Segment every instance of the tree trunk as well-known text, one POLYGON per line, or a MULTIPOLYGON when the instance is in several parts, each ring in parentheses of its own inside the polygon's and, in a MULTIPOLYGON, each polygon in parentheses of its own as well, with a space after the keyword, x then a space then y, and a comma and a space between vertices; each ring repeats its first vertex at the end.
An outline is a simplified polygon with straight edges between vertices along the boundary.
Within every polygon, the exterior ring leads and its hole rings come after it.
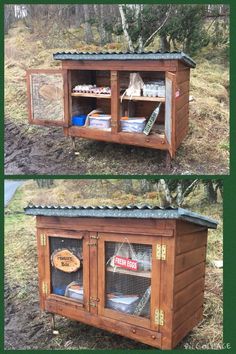
POLYGON ((89 7, 90 6, 86 4, 86 6, 84 3, 83 8, 84 12, 85 26, 84 30, 85 32, 85 40, 87 44, 91 44, 93 42, 93 38, 91 25, 89 21, 90 21, 89 7))
POLYGON ((4 18, 4 33, 8 33, 8 31, 10 27, 14 20, 14 5, 5 5, 4 18))
POLYGON ((161 51, 170 51, 170 44, 167 39, 166 35, 162 34, 160 36, 160 47, 161 51))
POLYGON ((119 7, 120 16, 121 16, 122 27, 124 34, 125 37, 128 43, 129 51, 134 52, 134 47, 130 36, 128 32, 128 25, 123 8, 123 5, 120 4, 119 7))
POLYGON ((99 24, 98 25, 99 32, 100 38, 100 44, 103 45, 106 43, 106 33, 104 27, 104 16, 105 18, 104 9, 104 5, 102 4, 97 4, 93 6, 96 14, 96 16, 98 19, 99 24))
POLYGON ((138 52, 142 52, 144 48, 144 46, 142 34, 142 17, 143 5, 142 5, 138 4, 140 5, 135 5, 135 18, 137 30, 138 31, 137 48, 138 52))
POLYGON ((140 182, 140 189, 141 193, 145 193, 150 192, 151 188, 150 183, 150 181, 146 179, 141 179, 140 182))
POLYGON ((170 206, 172 203, 172 199, 170 191, 168 186, 165 180, 164 179, 160 179, 158 182, 158 190, 159 194, 158 194, 160 202, 160 206, 165 207, 170 206))
POLYGON ((209 180, 205 182, 205 188, 207 199, 209 203, 216 203, 217 201, 217 189, 214 189, 214 187, 213 182, 209 180))
POLYGON ((133 191, 133 183, 132 179, 124 179, 123 182, 124 189, 126 193, 132 193, 133 191))
POLYGON ((49 188, 54 184, 54 180, 52 179, 37 179, 36 182, 39 188, 49 188))

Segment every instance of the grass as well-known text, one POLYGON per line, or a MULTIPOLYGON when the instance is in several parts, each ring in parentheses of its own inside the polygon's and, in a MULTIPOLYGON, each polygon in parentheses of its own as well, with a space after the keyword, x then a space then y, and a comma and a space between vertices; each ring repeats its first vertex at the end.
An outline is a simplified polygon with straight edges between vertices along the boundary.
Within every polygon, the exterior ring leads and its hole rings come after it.
MULTIPOLYGON (((53 188, 47 189, 38 189, 35 181, 29 180, 19 188, 14 198, 5 210, 5 276, 10 286, 16 287, 15 301, 29 301, 29 295, 32 290, 32 282, 37 288, 37 258, 35 234, 35 218, 23 214, 23 209, 29 202, 33 203, 75 205, 117 204, 138 203, 142 202, 155 204, 159 201, 157 192, 149 192, 139 196, 136 192, 139 185, 139 180, 133 180, 134 192, 127 194, 123 189, 121 181, 117 180, 55 180, 53 188)), ((222 344, 222 318, 223 306, 222 301, 223 287, 222 270, 213 267, 212 261, 222 259, 223 243, 222 201, 219 196, 219 202, 215 204, 206 203, 203 187, 199 187, 186 200, 183 206, 192 210, 219 220, 218 230, 209 230, 207 254, 206 283, 205 293, 204 320, 180 343, 179 348, 195 348, 206 345, 210 348, 222 344)), ((60 321, 61 333, 59 337, 50 339, 50 348, 59 348, 66 340, 69 349, 73 349, 75 345, 73 340, 76 329, 76 323, 71 329, 65 330, 68 324, 60 321)), ((112 345, 108 344, 108 349, 119 348, 119 344, 116 340, 112 345)), ((128 345, 132 350, 132 342, 125 342, 124 346, 128 345)), ((81 344, 86 348, 86 343, 82 340, 81 344)), ((35 294, 36 300, 39 295, 35 294)))
MULTIPOLYGON (((228 63, 212 56, 208 59, 208 52, 214 52, 212 48, 206 48, 196 57, 197 67, 191 73, 190 95, 194 97, 190 105, 190 122, 188 135, 178 150, 175 164, 178 172, 182 174, 207 174, 228 174, 229 168, 229 70, 228 63)), ((5 37, 5 117, 19 123, 27 123, 28 114, 27 109, 26 80, 26 70, 30 68, 54 68, 60 66, 60 61, 53 61, 52 54, 58 51, 89 51, 112 50, 122 50, 124 45, 122 38, 101 48, 99 45, 87 45, 83 39, 83 28, 68 31, 52 28, 46 34, 43 24, 38 24, 38 32, 33 34, 20 22, 17 26, 11 29, 5 37)), ((112 164, 108 166, 109 154, 105 153, 104 160, 89 162, 90 170, 111 172, 112 164)), ((130 157, 131 165, 134 173, 138 162, 133 162, 130 157)), ((153 46, 153 50, 159 49, 153 46)), ((86 151, 82 152, 86 157, 86 151)), ((87 153, 91 155, 90 149, 87 153)))

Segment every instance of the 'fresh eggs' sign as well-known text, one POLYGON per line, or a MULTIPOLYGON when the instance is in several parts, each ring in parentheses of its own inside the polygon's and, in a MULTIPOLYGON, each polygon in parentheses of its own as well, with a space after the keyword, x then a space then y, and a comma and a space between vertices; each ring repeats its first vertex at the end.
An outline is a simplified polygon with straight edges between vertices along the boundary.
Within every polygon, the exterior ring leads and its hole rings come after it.
POLYGON ((138 269, 138 262, 135 260, 118 256, 115 256, 114 259, 114 265, 118 267, 130 270, 137 271, 138 269))

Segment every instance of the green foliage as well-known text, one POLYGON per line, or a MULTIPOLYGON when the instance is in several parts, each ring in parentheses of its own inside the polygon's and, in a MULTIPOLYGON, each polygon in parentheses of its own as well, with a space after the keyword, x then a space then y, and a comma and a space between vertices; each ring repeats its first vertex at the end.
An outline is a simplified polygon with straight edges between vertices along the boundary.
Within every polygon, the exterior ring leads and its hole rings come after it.
POLYGON ((210 39, 204 26, 205 14, 205 5, 175 5, 172 11, 171 17, 166 25, 161 31, 160 34, 168 38, 169 43, 173 45, 174 49, 180 49, 192 55, 195 53, 201 48, 208 45, 210 39))

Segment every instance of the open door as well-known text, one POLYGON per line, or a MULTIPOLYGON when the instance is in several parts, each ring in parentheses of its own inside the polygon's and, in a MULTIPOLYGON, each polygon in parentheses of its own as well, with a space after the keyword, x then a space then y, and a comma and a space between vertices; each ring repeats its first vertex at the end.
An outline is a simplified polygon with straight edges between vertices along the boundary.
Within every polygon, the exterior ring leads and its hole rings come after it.
POLYGON ((165 112, 165 137, 169 147, 168 149, 171 157, 174 157, 175 153, 175 104, 176 82, 176 76, 175 74, 170 72, 166 72, 166 91, 165 112))
POLYGON ((66 72, 59 70, 50 69, 48 70, 42 70, 36 69, 27 71, 27 89, 28 101, 29 119, 29 123, 32 124, 47 126, 62 126, 67 127, 69 121, 66 113, 65 107, 67 107, 68 97, 67 81, 66 72))

